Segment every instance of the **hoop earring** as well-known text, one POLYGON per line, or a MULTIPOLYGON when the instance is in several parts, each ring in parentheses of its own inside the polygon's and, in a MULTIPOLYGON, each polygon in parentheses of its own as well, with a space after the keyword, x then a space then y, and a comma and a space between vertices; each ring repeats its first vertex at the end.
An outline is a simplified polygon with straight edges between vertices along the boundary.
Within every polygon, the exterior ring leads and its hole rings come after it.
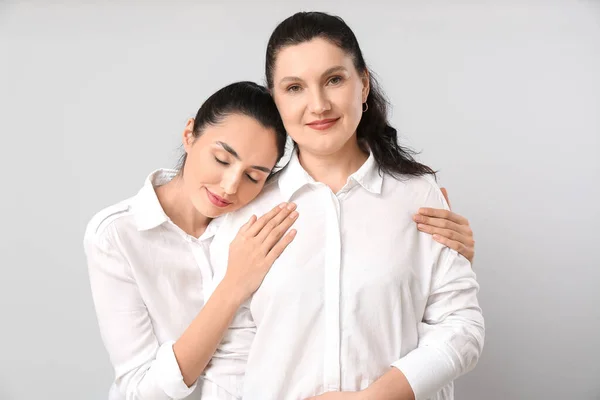
POLYGON ((363 103, 363 111, 361 112, 365 113, 368 109, 369 108, 367 103, 365 103, 367 102, 363 103))

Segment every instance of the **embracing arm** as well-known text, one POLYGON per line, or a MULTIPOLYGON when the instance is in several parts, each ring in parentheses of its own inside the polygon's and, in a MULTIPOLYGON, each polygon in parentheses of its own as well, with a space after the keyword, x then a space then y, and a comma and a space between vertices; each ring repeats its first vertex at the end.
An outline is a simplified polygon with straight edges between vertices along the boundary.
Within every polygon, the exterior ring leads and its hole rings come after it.
POLYGON ((291 242, 296 234, 294 230, 283 236, 295 221, 297 214, 294 204, 286 208, 277 207, 257 220, 254 216, 242 227, 230 246, 227 272, 199 314, 173 346, 174 352, 186 384, 192 385, 206 367, 241 304, 257 290, 273 263, 291 242))
POLYGON ((101 335, 115 372, 115 386, 124 397, 135 400, 152 399, 166 400, 185 398, 196 388, 184 384, 172 349, 173 341, 160 344, 154 333, 151 319, 128 262, 118 247, 118 231, 109 226, 100 233, 87 233, 84 242, 92 293, 101 335))
MULTIPOLYGON (((433 208, 419 208, 418 213, 413 216, 413 220, 417 223, 417 229, 423 232, 433 235, 433 239, 442 244, 456 251, 473 263, 475 248, 475 242, 473 237, 473 233, 468 220, 464 217, 450 210, 433 208)), ((449 206, 450 202, 445 188, 440 188, 449 206)))
POLYGON ((210 360, 241 303, 247 299, 259 286, 274 261, 293 239, 295 230, 283 236, 296 219, 289 215, 298 216, 289 209, 277 207, 257 221, 255 216, 243 226, 231 245, 227 273, 206 304, 179 339, 160 344, 153 330, 151 319, 128 262, 117 244, 119 240, 117 231, 113 226, 105 228, 100 235, 88 230, 84 242, 93 297, 102 338, 115 370, 117 388, 126 398, 134 400, 155 399, 183 399, 193 392, 196 381, 210 360))

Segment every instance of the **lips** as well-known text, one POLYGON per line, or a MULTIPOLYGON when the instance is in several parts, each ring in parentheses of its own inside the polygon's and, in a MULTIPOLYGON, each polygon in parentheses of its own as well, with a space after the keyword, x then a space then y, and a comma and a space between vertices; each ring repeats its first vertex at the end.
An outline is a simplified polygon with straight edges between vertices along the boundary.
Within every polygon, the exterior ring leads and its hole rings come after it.
POLYGON ((214 205, 218 207, 222 208, 226 207, 232 203, 230 202, 229 202, 221 197, 211 192, 207 189, 206 190, 207 196, 210 202, 214 205))
POLYGON ((338 118, 325 119, 321 120, 313 121, 307 124, 310 128, 317 130, 325 130, 330 128, 339 120, 339 116, 338 118))

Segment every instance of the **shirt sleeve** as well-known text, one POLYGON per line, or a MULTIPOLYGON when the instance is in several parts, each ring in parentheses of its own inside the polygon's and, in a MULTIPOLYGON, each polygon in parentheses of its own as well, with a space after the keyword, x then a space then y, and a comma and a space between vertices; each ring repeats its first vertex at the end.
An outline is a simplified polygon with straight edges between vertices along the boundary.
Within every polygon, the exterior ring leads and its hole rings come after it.
POLYGON ((151 320, 128 262, 118 247, 118 233, 112 224, 101 231, 99 235, 89 229, 85 236, 84 245, 87 258, 91 289, 102 339, 108 352, 115 371, 115 387, 129 400, 142 400, 147 399, 160 400, 181 399, 186 397, 194 391, 196 383, 190 387, 185 384, 173 351, 173 342, 159 343, 153 331, 151 320))
POLYGON ((419 327, 419 342, 417 348, 407 354, 392 364, 405 375, 414 392, 416 400, 420 400, 430 398, 455 379, 474 368, 482 351, 484 340, 484 322, 477 298, 479 287, 469 261, 450 248, 443 248, 439 254, 438 261, 433 270, 432 285, 422 320, 419 327))

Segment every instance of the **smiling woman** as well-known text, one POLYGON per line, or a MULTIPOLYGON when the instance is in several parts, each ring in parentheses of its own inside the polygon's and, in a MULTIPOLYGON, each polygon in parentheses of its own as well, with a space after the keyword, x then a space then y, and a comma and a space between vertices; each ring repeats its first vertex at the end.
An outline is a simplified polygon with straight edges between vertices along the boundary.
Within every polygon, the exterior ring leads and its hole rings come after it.
POLYGON ((269 185, 250 206, 229 215, 210 246, 211 262, 216 276, 224 270, 229 240, 252 212, 259 213, 280 201, 294 201, 302 215, 295 225, 299 231, 295 240, 284 252, 240 315, 221 351, 248 354, 242 398, 271 400, 320 398, 324 400, 395 399, 425 399, 448 400, 453 398, 453 380, 474 368, 483 348, 484 322, 477 298, 478 285, 468 260, 440 244, 414 224, 412 214, 423 205, 439 209, 446 206, 442 192, 435 182, 432 169, 414 159, 410 150, 399 145, 396 130, 388 123, 385 98, 368 70, 356 37, 341 18, 318 12, 299 12, 280 23, 272 34, 266 51, 266 78, 285 127, 296 146, 289 163, 273 185, 269 185), (248 337, 241 337, 241 327, 253 333, 252 341, 245 350, 241 345, 248 337))
MULTIPOLYGON (((109 398, 113 400, 130 399, 166 399, 187 397, 193 393, 195 397, 228 399, 228 392, 209 380, 199 379, 238 308, 257 289, 273 262, 294 238, 296 230, 288 230, 298 217, 294 204, 281 203, 257 220, 254 216, 249 219, 231 245, 227 275, 216 288, 211 286, 212 274, 206 252, 220 221, 212 219, 245 206, 256 197, 272 174, 272 169, 284 153, 286 136, 281 120, 269 93, 264 87, 248 82, 239 82, 219 90, 202 105, 195 118, 188 121, 183 133, 184 154, 179 170, 160 170, 152 172, 137 195, 99 212, 88 224, 84 240, 93 297, 102 337, 115 370, 115 379, 109 398)), ((229 359, 230 364, 240 364, 237 359, 229 359)))
POLYGON ((180 215, 186 209, 175 202, 171 204, 168 200, 182 191, 194 207, 190 214, 197 215, 197 211, 204 217, 212 218, 239 208, 249 202, 258 195, 271 173, 274 166, 281 157, 285 136, 277 136, 273 128, 267 128, 254 117, 237 113, 220 117, 218 120, 207 121, 202 108, 196 118, 188 121, 183 133, 183 144, 185 152, 179 169, 180 173, 169 183, 157 189, 157 195, 166 208, 182 225, 189 225, 182 229, 197 237, 203 225, 201 221, 194 222, 190 215, 180 215))
MULTIPOLYGON (((175 179, 157 189, 158 200, 171 198, 173 193, 183 192, 194 207, 191 214, 212 218, 237 209, 251 201, 261 190, 277 161, 283 156, 286 137, 282 123, 267 92, 262 88, 259 97, 256 92, 247 102, 241 95, 250 88, 260 88, 252 83, 240 83, 220 90, 210 97, 198 111, 196 118, 188 120, 183 133, 184 154, 178 167, 179 173, 175 179)), ((205 223, 199 222, 183 229, 196 237, 205 223)), ((172 213, 176 216, 187 208, 173 203, 172 213)), ((180 219, 189 223, 195 219, 187 215, 180 219)))

